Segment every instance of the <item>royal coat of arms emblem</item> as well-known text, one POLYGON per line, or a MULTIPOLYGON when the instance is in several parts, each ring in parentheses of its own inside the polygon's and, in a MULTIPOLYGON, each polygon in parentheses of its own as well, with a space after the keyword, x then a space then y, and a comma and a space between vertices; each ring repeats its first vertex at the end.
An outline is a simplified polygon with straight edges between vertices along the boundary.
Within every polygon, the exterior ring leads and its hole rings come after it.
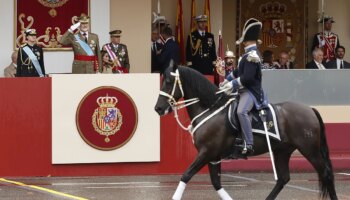
POLYGON ((136 130, 138 122, 138 115, 137 108, 133 100, 126 92, 119 88, 111 86, 103 86, 94 89, 87 93, 81 100, 78 106, 76 114, 76 121, 77 129, 80 135, 85 142, 92 147, 99 150, 114 150, 126 145, 133 136, 136 130))
POLYGON ((113 135, 118 131, 119 131, 122 124, 123 119, 122 114, 118 108, 116 106, 117 102, 118 104, 118 99, 115 97, 109 97, 108 94, 104 97, 101 97, 97 98, 97 103, 99 107, 95 109, 95 110, 92 116, 92 124, 96 132, 106 137, 104 142, 110 142, 109 136, 113 135))

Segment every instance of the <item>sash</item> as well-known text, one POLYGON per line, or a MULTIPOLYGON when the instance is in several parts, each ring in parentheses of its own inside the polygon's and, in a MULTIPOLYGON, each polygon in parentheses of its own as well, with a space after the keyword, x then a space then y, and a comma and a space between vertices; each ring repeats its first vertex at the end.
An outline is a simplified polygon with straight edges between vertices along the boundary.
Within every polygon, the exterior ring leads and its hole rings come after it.
POLYGON ((109 44, 106 44, 105 46, 108 53, 113 62, 115 62, 119 68, 119 66, 121 66, 120 62, 119 62, 118 58, 115 53, 111 48, 109 44))
POLYGON ((32 62, 36 70, 40 77, 44 77, 44 75, 41 69, 40 63, 39 62, 37 58, 31 49, 27 46, 26 45, 23 49, 24 51, 28 56, 32 62))
POLYGON ((87 55, 92 56, 94 56, 94 53, 88 44, 84 41, 82 41, 78 35, 77 33, 76 35, 74 35, 75 38, 80 45, 87 54, 87 55))

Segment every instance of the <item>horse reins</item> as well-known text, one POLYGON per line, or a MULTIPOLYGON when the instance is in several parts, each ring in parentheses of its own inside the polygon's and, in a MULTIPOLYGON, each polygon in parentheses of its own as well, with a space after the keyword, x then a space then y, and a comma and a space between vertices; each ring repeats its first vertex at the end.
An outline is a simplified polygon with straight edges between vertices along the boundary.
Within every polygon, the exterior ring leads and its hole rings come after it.
MULTIPOLYGON (((198 129, 198 128, 212 117, 217 114, 230 104, 229 103, 233 101, 236 98, 230 98, 226 104, 198 123, 197 126, 193 127, 192 125, 195 120, 202 116, 207 112, 209 111, 209 108, 205 110, 193 118, 191 122, 187 127, 183 125, 179 118, 178 113, 177 111, 181 109, 199 102, 199 98, 193 98, 181 101, 176 101, 174 97, 174 96, 177 84, 178 85, 182 95, 181 98, 185 97, 184 96, 184 93, 178 69, 174 72, 171 72, 171 75, 175 77, 175 79, 171 95, 165 92, 161 91, 160 90, 160 95, 167 97, 168 97, 168 102, 174 112, 174 118, 175 116, 177 122, 181 128, 185 130, 190 132, 193 137, 194 132, 198 129)), ((222 90, 217 92, 215 94, 219 94, 225 91, 226 90, 222 90)))

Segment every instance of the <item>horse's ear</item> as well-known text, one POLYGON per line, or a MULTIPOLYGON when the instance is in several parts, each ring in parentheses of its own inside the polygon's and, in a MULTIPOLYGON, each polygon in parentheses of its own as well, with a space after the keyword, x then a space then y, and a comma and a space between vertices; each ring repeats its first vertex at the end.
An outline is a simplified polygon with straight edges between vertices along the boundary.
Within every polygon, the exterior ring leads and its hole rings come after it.
POLYGON ((176 63, 175 63, 173 59, 171 59, 169 63, 168 69, 169 67, 173 73, 174 72, 178 69, 178 67, 176 63))

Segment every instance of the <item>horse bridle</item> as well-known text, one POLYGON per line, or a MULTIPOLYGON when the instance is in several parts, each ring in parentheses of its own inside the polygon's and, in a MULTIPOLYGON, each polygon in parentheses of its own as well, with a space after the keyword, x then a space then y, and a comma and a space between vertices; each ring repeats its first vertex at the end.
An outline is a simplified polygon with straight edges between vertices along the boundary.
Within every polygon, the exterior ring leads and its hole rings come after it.
POLYGON ((180 101, 176 101, 174 97, 177 85, 179 87, 182 96, 179 98, 183 98, 184 96, 184 92, 181 81, 180 76, 178 69, 174 72, 171 72, 170 74, 175 77, 173 88, 171 92, 171 94, 161 91, 160 92, 159 94, 162 96, 168 97, 168 102, 170 106, 171 106, 173 110, 178 110, 184 108, 188 106, 199 102, 199 98, 194 98, 186 100, 180 101))
MULTIPOLYGON (((202 120, 194 127, 192 125, 195 120, 202 116, 209 111, 209 108, 205 110, 193 118, 190 124, 186 127, 182 124, 179 118, 177 111, 178 110, 186 107, 199 102, 199 98, 194 98, 181 101, 176 101, 174 97, 174 96, 177 84, 178 85, 182 95, 180 98, 184 97, 184 93, 178 69, 174 72, 171 72, 171 75, 175 77, 173 88, 171 92, 171 94, 165 93, 167 92, 160 91, 160 95, 163 96, 168 97, 168 102, 174 112, 174 117, 176 118, 177 122, 180 126, 183 129, 190 132, 193 138, 193 136, 194 132, 202 125, 212 117, 220 112, 226 107, 230 104, 230 102, 234 100, 234 98, 232 98, 226 102, 226 104, 212 113, 208 116, 202 120)), ((225 91, 223 89, 222 91, 216 92, 216 94, 219 94, 225 91)))
POLYGON ((194 98, 181 101, 176 101, 174 97, 174 96, 177 86, 179 87, 182 96, 179 98, 183 98, 184 96, 184 92, 181 81, 180 76, 178 69, 177 68, 175 72, 171 72, 170 75, 175 77, 173 88, 171 92, 171 94, 165 93, 167 92, 160 91, 159 95, 163 96, 168 97, 168 102, 174 112, 174 116, 176 119, 178 123, 184 130, 189 131, 192 129, 192 124, 194 120, 195 120, 206 112, 208 111, 208 109, 203 112, 194 118, 192 120, 190 125, 186 127, 186 126, 183 125, 179 119, 179 117, 177 111, 181 109, 191 105, 199 102, 200 101, 199 98, 194 98))

